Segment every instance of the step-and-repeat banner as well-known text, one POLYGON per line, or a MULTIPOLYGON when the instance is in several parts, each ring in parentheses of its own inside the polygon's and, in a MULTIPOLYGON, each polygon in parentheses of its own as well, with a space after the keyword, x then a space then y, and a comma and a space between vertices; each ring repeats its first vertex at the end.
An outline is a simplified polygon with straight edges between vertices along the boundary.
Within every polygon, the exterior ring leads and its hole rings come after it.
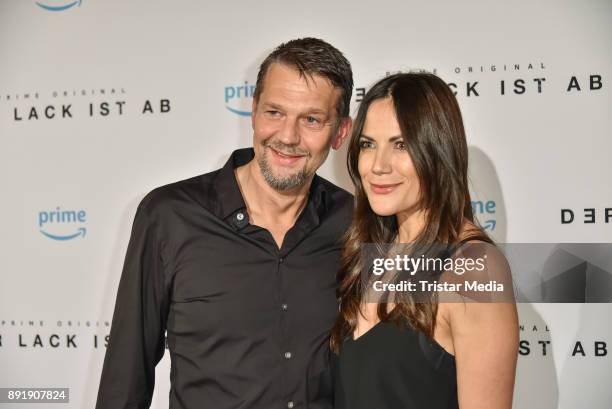
MULTIPOLYGON (((469 142, 473 206, 481 223, 500 243, 612 243, 612 114, 612 4, 608 1, 505 2, 475 1, 394 1, 373 3, 364 1, 256 2, 41 0, 3 0, 0 5, 0 218, 0 387, 70 387, 69 409, 94 406, 116 292, 134 213, 141 198, 152 188, 219 168, 233 149, 252 145, 249 111, 259 62, 279 43, 296 37, 322 37, 344 52, 354 68, 353 113, 370 84, 390 72, 425 69, 442 77, 456 92, 464 117, 469 142)), ((612 304, 606 303, 520 304, 520 352, 514 402, 516 408, 612 408, 612 304)), ((345 149, 331 154, 319 174, 350 190, 345 167, 345 149)), ((169 361, 167 353, 158 367, 153 408, 168 407, 169 361)))

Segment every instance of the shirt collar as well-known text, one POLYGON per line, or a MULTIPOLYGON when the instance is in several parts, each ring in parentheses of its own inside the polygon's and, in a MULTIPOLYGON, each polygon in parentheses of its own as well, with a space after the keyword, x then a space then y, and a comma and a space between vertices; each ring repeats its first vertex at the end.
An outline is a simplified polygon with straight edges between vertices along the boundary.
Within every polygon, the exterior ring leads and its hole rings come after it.
MULTIPOLYGON (((226 163, 218 172, 213 184, 210 198, 214 204, 211 209, 217 217, 224 220, 239 230, 248 225, 248 213, 235 174, 235 169, 248 163, 254 158, 254 148, 245 148, 236 150, 232 153, 226 163)), ((311 184, 307 203, 300 217, 306 224, 314 226, 319 224, 320 219, 329 207, 329 194, 327 190, 325 181, 316 174, 311 184)))

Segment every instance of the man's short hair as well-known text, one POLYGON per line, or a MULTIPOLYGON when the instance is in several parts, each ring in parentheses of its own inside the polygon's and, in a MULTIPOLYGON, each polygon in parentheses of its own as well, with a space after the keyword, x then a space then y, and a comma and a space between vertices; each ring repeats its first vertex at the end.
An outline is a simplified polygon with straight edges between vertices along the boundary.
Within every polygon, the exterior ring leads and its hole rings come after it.
POLYGON ((309 76, 318 75, 327 79, 336 87, 340 89, 341 94, 336 105, 338 120, 349 116, 350 103, 353 87, 352 71, 350 64, 341 52, 328 43, 320 39, 308 37, 289 41, 278 46, 260 65, 254 95, 254 100, 258 101, 264 86, 264 79, 269 68, 272 63, 283 63, 298 70, 301 76, 309 76))

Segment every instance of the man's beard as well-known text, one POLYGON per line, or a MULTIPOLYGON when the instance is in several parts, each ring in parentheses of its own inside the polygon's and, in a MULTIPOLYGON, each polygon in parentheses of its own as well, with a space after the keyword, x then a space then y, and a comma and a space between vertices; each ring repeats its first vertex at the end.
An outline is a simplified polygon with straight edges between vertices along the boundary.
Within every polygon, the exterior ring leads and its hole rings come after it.
POLYGON ((274 149, 282 153, 304 155, 309 156, 308 152, 302 151, 295 148, 294 146, 282 144, 278 142, 272 143, 266 140, 261 143, 264 150, 263 154, 258 159, 258 164, 261 170, 262 175, 268 184, 274 189, 280 192, 288 191, 294 189, 304 186, 310 177, 306 164, 296 173, 283 177, 277 176, 274 172, 268 161, 266 148, 274 149))

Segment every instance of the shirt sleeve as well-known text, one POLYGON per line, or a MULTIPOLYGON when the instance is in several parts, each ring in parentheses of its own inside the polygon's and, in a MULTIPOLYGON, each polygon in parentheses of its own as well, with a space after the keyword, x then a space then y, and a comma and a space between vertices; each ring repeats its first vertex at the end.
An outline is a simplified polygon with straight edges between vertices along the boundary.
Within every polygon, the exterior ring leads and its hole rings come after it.
POLYGON ((158 235, 159 226, 149 215, 143 200, 138 207, 133 224, 131 234, 118 289, 109 340, 104 361, 97 398, 96 409, 150 408, 155 380, 155 367, 164 354, 165 348, 165 332, 168 312, 169 286, 164 270, 160 242, 158 235))

